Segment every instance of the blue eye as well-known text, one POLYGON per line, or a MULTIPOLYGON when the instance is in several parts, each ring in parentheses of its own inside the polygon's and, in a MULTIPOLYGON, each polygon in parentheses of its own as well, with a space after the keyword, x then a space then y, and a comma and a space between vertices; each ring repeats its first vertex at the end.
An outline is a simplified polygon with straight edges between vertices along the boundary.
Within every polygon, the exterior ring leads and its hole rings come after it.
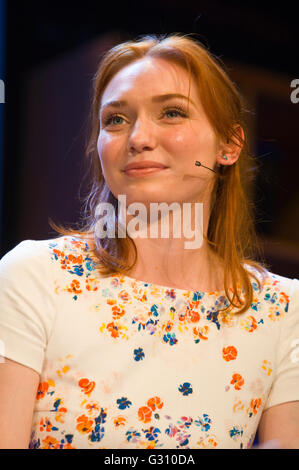
POLYGON ((106 119, 104 123, 106 124, 104 125, 107 125, 111 123, 111 121, 112 121, 116 118, 120 119, 124 119, 122 117, 116 114, 115 114, 113 115, 112 115, 106 119))
MULTIPOLYGON (((175 106, 175 107, 164 108, 162 113, 162 117, 163 116, 170 113, 175 113, 179 115, 181 117, 187 117, 187 114, 184 109, 179 106, 175 106)), ((104 121, 104 125, 106 126, 111 124, 113 125, 117 125, 122 123, 120 123, 113 124, 112 120, 113 121, 116 118, 125 119, 120 116, 120 115, 114 113, 107 116, 104 121)), ((178 116, 174 116, 175 118, 178 116)))

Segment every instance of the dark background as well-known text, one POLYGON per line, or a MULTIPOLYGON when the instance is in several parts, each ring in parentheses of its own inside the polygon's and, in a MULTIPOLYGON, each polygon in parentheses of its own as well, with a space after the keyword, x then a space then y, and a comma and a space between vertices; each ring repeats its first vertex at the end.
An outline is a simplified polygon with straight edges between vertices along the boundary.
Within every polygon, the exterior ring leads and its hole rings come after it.
POLYGON ((0 257, 24 239, 45 239, 55 235, 48 222, 49 217, 58 223, 69 224, 78 220, 80 209, 79 197, 84 191, 84 152, 87 140, 87 120, 91 96, 92 78, 102 53, 114 44, 147 33, 195 32, 203 43, 228 66, 232 78, 245 97, 252 112, 249 116, 251 150, 259 159, 259 171, 255 185, 252 189, 257 210, 256 227, 264 248, 265 258, 274 272, 289 277, 299 277, 299 140, 299 104, 290 102, 291 80, 299 78, 298 61, 298 17, 295 3, 249 2, 202 0, 184 0, 106 2, 88 1, 78 3, 63 1, 0 1, 4 8, 4 29, 2 28, 2 52, 5 68, 1 78, 5 78, 6 103, 0 106, 4 116, 4 138, 3 143, 0 242, 0 257))

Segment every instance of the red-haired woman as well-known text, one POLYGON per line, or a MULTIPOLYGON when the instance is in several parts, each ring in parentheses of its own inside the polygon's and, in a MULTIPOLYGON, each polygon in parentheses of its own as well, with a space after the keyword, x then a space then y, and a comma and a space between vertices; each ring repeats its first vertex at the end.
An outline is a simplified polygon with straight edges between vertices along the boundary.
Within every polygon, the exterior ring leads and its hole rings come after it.
POLYGON ((95 77, 91 135, 86 154, 91 160, 92 175, 83 227, 68 229, 51 224, 60 236, 47 240, 25 240, 4 256, 0 263, 0 336, 3 360, 0 369, 0 444, 2 448, 125 448, 144 449, 251 448, 257 431, 261 445, 271 439, 278 439, 282 448, 299 448, 299 342, 299 281, 271 273, 261 258, 249 194, 248 176, 252 174, 253 157, 249 155, 246 131, 246 111, 242 98, 219 60, 190 35, 173 34, 159 37, 150 35, 115 46, 104 54, 95 77), (190 233, 195 225, 194 235, 202 233, 200 245, 190 245, 190 233), (175 210, 154 212, 158 203, 175 210), (202 208, 201 222, 198 226, 198 207, 202 208), (119 211, 120 198, 126 201, 119 211))

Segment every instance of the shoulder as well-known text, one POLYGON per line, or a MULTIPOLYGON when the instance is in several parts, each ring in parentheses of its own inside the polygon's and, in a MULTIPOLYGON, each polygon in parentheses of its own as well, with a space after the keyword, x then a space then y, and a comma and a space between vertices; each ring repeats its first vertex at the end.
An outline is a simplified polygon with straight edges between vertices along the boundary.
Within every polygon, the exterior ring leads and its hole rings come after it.
POLYGON ((91 250, 91 245, 79 237, 69 236, 61 236, 55 238, 36 240, 27 239, 20 242, 3 256, 0 260, 0 276, 5 278, 17 276, 25 273, 38 273, 47 276, 51 273, 51 266, 56 266, 60 268, 66 269, 68 264, 76 262, 80 264, 84 262, 92 261, 93 254, 91 250))
POLYGON ((285 316, 289 316, 289 310, 293 311, 294 305, 298 310, 299 292, 299 283, 298 279, 280 275, 266 269, 262 272, 261 272, 251 265, 246 265, 246 268, 249 274, 253 274, 251 281, 254 293, 254 302, 253 307, 256 309, 262 309, 268 312, 269 319, 277 320, 285 316))
POLYGON ((99 260, 95 251, 95 248, 93 240, 85 237, 77 236, 71 235, 73 236, 63 236, 49 241, 49 246, 51 261, 62 270, 71 274, 75 274, 79 276, 85 275, 89 276, 91 272, 96 270, 99 260))
POLYGON ((287 303, 293 305, 294 300, 298 301, 299 291, 299 280, 295 278, 291 278, 287 277, 268 271, 268 275, 266 279, 263 287, 265 294, 270 293, 275 294, 280 297, 281 302, 284 298, 287 303))
MULTIPOLYGON (((292 293, 294 288, 298 290, 298 280, 277 274, 264 268, 263 272, 258 271, 256 268, 250 265, 246 264, 245 266, 247 271, 248 271, 249 275, 253 274, 260 282, 261 289, 259 290, 264 294, 273 292, 284 294, 288 296, 292 293)), ((258 291, 258 284, 254 277, 251 277, 253 287, 255 291, 258 291)))
POLYGON ((48 240, 31 240, 27 239, 20 242, 3 256, 0 261, 0 275, 6 277, 15 274, 15 275, 25 269, 29 271, 34 271, 35 269, 39 269, 49 261, 48 240))

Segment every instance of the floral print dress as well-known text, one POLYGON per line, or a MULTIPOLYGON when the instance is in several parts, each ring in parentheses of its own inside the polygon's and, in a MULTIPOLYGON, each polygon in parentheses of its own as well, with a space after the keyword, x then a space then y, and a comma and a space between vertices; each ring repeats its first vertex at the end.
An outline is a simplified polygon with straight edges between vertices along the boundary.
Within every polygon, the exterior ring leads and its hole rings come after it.
POLYGON ((34 369, 41 375, 36 395, 29 448, 42 449, 146 449, 163 448, 167 449, 248 448, 252 446, 262 412, 270 406, 299 399, 299 281, 268 272, 260 292, 253 277, 254 298, 249 310, 235 316, 233 308, 224 314, 219 309, 224 308, 227 301, 224 291, 214 292, 191 291, 148 283, 119 274, 104 277, 97 271, 88 243, 76 236, 63 236, 47 240, 24 240, 0 260, 0 343, 4 356, 34 369))

